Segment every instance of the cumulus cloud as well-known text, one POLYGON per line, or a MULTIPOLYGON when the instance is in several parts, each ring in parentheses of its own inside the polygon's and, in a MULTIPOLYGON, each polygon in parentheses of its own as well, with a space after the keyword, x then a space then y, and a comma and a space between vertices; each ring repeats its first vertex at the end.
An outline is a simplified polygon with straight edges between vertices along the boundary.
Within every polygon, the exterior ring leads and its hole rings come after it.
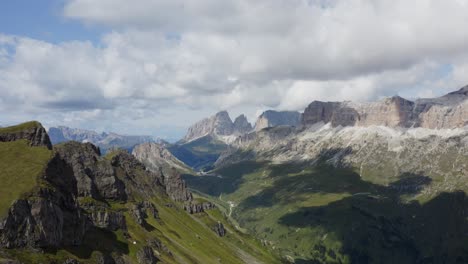
MULTIPOLYGON (((137 124, 134 120, 148 120, 148 116, 173 125, 183 127, 210 112, 223 109, 246 109, 248 117, 254 116, 257 110, 271 108, 293 110, 301 110, 312 100, 353 100, 364 101, 397 94, 409 97, 436 96, 468 83, 468 31, 462 29, 468 22, 468 0, 447 1, 437 0, 374 0, 347 1, 343 0, 229 0, 225 1, 211 0, 188 1, 180 0, 141 0, 136 3, 123 0, 69 0, 64 4, 63 15, 68 19, 77 20, 88 26, 100 26, 108 29, 99 42, 73 41, 54 44, 18 36, 0 36, 0 87, 3 108, 16 107, 58 123, 62 120, 69 123, 103 119, 120 120, 137 124), (173 119, 164 119, 170 111, 173 119)), ((114 124, 116 130, 129 126, 114 124)))

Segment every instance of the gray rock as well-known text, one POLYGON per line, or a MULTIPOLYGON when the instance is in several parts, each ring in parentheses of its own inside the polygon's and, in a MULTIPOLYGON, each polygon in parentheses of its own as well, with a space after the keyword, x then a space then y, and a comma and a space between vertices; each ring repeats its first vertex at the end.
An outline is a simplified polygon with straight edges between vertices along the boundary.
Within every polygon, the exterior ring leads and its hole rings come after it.
POLYGON ((195 214, 199 213, 204 212, 207 210, 211 210, 216 208, 216 206, 212 203, 211 202, 195 203, 189 202, 191 203, 186 203, 184 206, 184 210, 188 212, 190 214, 195 214))
POLYGON ((133 205, 131 212, 133 216, 138 224, 143 226, 147 224, 146 219, 148 218, 148 214, 152 216, 153 218, 158 219, 159 217, 158 212, 156 208, 152 203, 148 201, 144 201, 133 205))
POLYGON ((164 245, 160 240, 156 238, 153 238, 148 241, 148 246, 149 246, 161 253, 162 252, 163 252, 171 256, 173 255, 172 253, 167 246, 164 245))
POLYGON ((102 210, 103 209, 97 209, 91 213, 90 217, 93 224, 95 226, 106 229, 111 231, 115 231, 121 229, 121 230, 125 230, 127 229, 125 216, 124 216, 122 212, 114 212, 106 209, 102 210))
POLYGON ((59 156, 71 170, 77 184, 78 196, 83 197, 89 196, 95 199, 108 199, 122 201, 126 201, 127 197, 124 183, 116 176, 115 170, 109 162, 103 161, 101 160, 99 148, 89 143, 68 142, 55 147, 55 149, 59 156))
POLYGON ((144 246, 144 247, 140 249, 137 253, 137 259, 139 264, 155 264, 158 262, 158 258, 155 256, 152 248, 148 246, 144 246))
POLYGON ((172 172, 164 177, 164 184, 166 188, 166 192, 169 197, 173 200, 177 202, 183 202, 192 201, 193 199, 192 193, 187 188, 186 184, 182 179, 179 172, 175 169, 172 169, 172 172))
POLYGON ((269 127, 284 126, 296 126, 300 125, 301 118, 301 114, 299 112, 291 111, 276 111, 268 110, 261 114, 258 118, 255 125, 255 132, 269 127))
POLYGON ((226 235, 226 231, 223 224, 220 222, 218 222, 213 228, 214 232, 220 237, 224 237, 226 235))
POLYGON ((162 171, 163 174, 168 175, 172 172, 172 168, 175 168, 180 171, 190 173, 191 169, 185 164, 174 156, 166 147, 160 144, 156 143, 145 143, 137 146, 133 149, 132 153, 136 158, 137 160, 141 162, 149 169, 156 172, 162 171))
POLYGON ((245 115, 242 114, 236 118, 233 124, 234 128, 234 133, 240 135, 247 133, 252 131, 252 126, 248 121, 245 115))
POLYGON ((212 116, 204 119, 196 123, 189 128, 186 135, 183 140, 184 142, 188 142, 208 135, 216 137, 219 136, 232 136, 230 135, 238 136, 249 132, 253 129, 251 125, 246 119, 245 115, 241 115, 236 118, 233 123, 227 111, 222 111, 212 116))

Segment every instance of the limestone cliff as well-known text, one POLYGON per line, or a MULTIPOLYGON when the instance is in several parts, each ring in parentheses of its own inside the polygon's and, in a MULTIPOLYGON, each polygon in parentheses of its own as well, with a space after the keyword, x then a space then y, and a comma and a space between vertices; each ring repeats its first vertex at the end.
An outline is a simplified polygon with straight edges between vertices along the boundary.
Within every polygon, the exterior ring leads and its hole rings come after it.
POLYGON ((435 99, 419 99, 413 102, 397 96, 391 98, 387 98, 377 102, 367 103, 337 102, 322 102, 314 101, 306 108, 302 116, 302 125, 306 127, 319 122, 330 123, 334 126, 361 126, 365 127, 372 126, 405 127, 405 128, 416 127, 435 129, 444 129, 459 128, 468 125, 468 87, 465 87, 460 90, 435 99))
POLYGON ((285 125, 286 126, 297 126, 300 124, 301 116, 300 112, 290 111, 276 111, 268 110, 261 114, 258 118, 255 125, 255 131, 261 130, 265 128, 285 125))

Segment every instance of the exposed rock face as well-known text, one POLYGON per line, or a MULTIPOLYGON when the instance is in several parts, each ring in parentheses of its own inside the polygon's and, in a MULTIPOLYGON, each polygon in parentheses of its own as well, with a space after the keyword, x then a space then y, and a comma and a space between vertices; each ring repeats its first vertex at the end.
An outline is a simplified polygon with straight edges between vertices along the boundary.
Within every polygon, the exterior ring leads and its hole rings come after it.
POLYGON ((24 139, 30 141, 30 146, 45 146, 49 149, 52 149, 52 145, 49 137, 46 131, 42 125, 38 122, 28 122, 27 128, 16 130, 10 130, 2 131, 0 128, 0 142, 6 142, 19 140, 24 139))
POLYGON ((90 217, 92 222, 94 226, 112 231, 113 231, 120 230, 118 229, 126 230, 126 221, 125 217, 122 212, 114 212, 109 210, 103 209, 99 210, 96 210, 91 213, 90 217))
POLYGON ((211 210, 216 208, 216 207, 213 203, 209 202, 204 202, 202 203, 188 203, 184 205, 184 210, 188 212, 190 214, 195 214, 199 213, 204 212, 207 210, 211 210))
POLYGON ((133 154, 138 160, 146 165, 148 169, 162 176, 166 192, 169 196, 169 197, 175 201, 184 202, 192 200, 192 196, 185 183, 182 179, 178 171, 191 171, 190 168, 171 154, 166 148, 156 143, 144 143, 135 147, 133 154))
POLYGON ((68 143, 57 147, 56 151, 62 160, 65 161, 66 165, 71 168, 76 179, 78 195, 84 197, 89 196, 95 199, 102 199, 102 198, 122 201, 126 200, 127 196, 124 183, 115 175, 114 169, 110 163, 106 162, 99 162, 100 156, 100 149, 89 143, 68 142, 68 143))
POLYGON ((154 195, 164 193, 166 188, 164 184, 164 175, 160 172, 147 170, 147 168, 132 155, 125 151, 121 150, 114 154, 110 162, 116 171, 116 175, 121 175, 120 179, 125 183, 126 191, 129 194, 137 195, 145 197, 150 197, 154 195))
POLYGON ((155 256, 152 248, 148 246, 145 246, 137 252, 137 259, 139 264, 155 264, 158 262, 158 258, 155 256))
POLYGON ((172 168, 175 168, 181 171, 189 172, 191 169, 181 161, 174 156, 171 152, 162 145, 157 143, 144 143, 137 146, 133 149, 132 154, 133 155, 148 168, 154 171, 158 171, 162 170, 163 174, 168 174, 172 172, 172 168))
POLYGON ((251 124, 248 121, 245 115, 242 114, 236 118, 233 124, 234 126, 234 132, 238 134, 244 134, 249 132, 253 129, 251 124))
POLYGON ((132 211, 131 211, 133 216, 138 224, 143 226, 147 224, 146 219, 148 218, 148 214, 152 216, 153 218, 157 219, 159 218, 157 209, 156 208, 152 203, 148 201, 144 201, 133 205, 132 211))
POLYGON ((226 235, 226 231, 223 224, 220 222, 218 222, 213 228, 214 232, 220 237, 224 237, 226 235))
POLYGON ((98 133, 94 131, 81 129, 72 128, 61 126, 57 127, 51 127, 48 132, 51 140, 53 144, 57 144, 63 142, 71 141, 84 142, 82 143, 88 142, 98 146, 106 152, 114 148, 121 148, 125 149, 130 150, 136 145, 148 142, 154 142, 156 141, 153 137, 149 136, 137 136, 121 135, 114 133, 98 133))
POLYGON ((465 127, 468 123, 468 87, 465 87, 460 90, 449 94, 445 96, 433 99, 420 99, 413 102, 397 96, 372 103, 364 103, 360 104, 348 102, 322 102, 314 101, 306 108, 302 116, 302 125, 309 126, 319 122, 330 123, 334 126, 366 126, 411 127, 419 127, 435 129, 454 128, 465 127))
POLYGON ((281 112, 269 110, 261 114, 258 118, 255 125, 255 131, 261 130, 265 128, 279 126, 296 126, 300 125, 301 115, 299 112, 289 111, 281 111, 281 112))
POLYGON ((186 184, 182 179, 180 175, 177 171, 176 169, 172 169, 172 172, 168 175, 164 177, 164 184, 166 188, 166 192, 171 199, 177 202, 188 202, 193 200, 193 198, 192 194, 188 189, 186 184))
POLYGON ((207 135, 222 136, 239 135, 251 131, 251 126, 246 119, 247 118, 243 115, 236 118, 234 124, 232 121, 227 111, 221 111, 211 117, 202 120, 196 123, 189 128, 187 133, 183 140, 187 142, 207 135))
POLYGON ((8 248, 29 247, 56 247, 60 245, 64 246, 80 244, 89 225, 88 217, 85 214, 73 200, 73 195, 65 192, 56 192, 49 189, 40 189, 35 195, 34 199, 26 199, 18 200, 13 204, 8 213, 7 217, 0 222, 0 246, 8 248))

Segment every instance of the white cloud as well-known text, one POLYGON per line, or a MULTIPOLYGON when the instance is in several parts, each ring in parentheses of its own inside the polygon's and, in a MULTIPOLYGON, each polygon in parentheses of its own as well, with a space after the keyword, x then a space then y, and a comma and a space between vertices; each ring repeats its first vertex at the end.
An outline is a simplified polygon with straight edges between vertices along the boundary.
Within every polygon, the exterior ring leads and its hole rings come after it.
POLYGON ((358 1, 335 0, 262 0, 258 1, 238 0, 200 0, 194 1, 172 0, 141 0, 137 3, 124 0, 69 0, 64 7, 64 16, 91 25, 103 26, 109 29, 98 43, 75 41, 54 44, 28 38, 0 35, 0 90, 2 97, 0 109, 22 109, 25 116, 34 114, 57 123, 61 121, 97 124, 104 118, 112 119, 116 130, 129 128, 127 124, 145 120, 145 125, 151 118, 177 126, 186 126, 209 112, 224 109, 246 109, 248 117, 255 115, 256 109, 272 108, 294 110, 301 110, 312 100, 372 100, 384 96, 397 94, 410 97, 438 95, 468 83, 468 49, 468 31, 462 29, 468 22, 468 1, 416 0, 412 1, 394 0, 358 1), (170 112, 174 112, 171 119, 163 117, 170 112))

